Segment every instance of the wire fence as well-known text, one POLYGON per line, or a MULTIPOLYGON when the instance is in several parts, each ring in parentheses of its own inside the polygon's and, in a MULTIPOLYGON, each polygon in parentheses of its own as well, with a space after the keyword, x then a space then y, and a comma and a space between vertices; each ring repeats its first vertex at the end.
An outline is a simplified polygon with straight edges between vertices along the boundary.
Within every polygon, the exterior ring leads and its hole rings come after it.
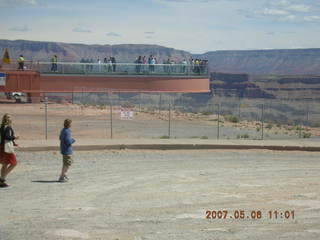
POLYGON ((84 91, 70 94, 54 93, 46 93, 39 99, 29 99, 36 103, 29 104, 24 101, 20 104, 7 103, 2 106, 2 111, 11 113, 15 119, 15 127, 23 139, 56 139, 62 127, 65 118, 71 118, 73 122, 73 132, 75 136, 86 138, 183 138, 218 139, 303 139, 313 140, 320 138, 320 108, 318 102, 312 100, 260 99, 240 98, 236 96, 224 96, 216 93, 208 94, 127 93, 119 92, 90 93, 84 91))

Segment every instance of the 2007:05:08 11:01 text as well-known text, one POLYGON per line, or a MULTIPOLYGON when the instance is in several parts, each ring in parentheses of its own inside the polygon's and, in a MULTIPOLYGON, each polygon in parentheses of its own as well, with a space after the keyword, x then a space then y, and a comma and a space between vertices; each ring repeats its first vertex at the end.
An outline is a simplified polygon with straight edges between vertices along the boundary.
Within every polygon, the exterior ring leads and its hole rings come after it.
MULTIPOLYGON (((234 219, 259 219, 263 218, 263 216, 262 211, 258 210, 254 210, 246 213, 244 210, 235 210, 232 212, 225 210, 212 211, 208 210, 207 212, 206 210, 206 219, 229 219, 227 218, 234 219)), ((273 211, 269 211, 267 212, 267 216, 271 219, 294 219, 295 217, 294 210, 288 211, 290 210, 283 211, 279 211, 275 210, 273 211)))

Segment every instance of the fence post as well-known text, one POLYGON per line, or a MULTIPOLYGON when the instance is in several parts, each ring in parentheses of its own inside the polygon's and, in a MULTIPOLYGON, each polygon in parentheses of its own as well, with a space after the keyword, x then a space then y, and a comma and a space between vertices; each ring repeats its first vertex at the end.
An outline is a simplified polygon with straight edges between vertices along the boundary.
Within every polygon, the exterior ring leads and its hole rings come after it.
POLYGON ((112 101, 112 97, 108 99, 110 99, 110 138, 113 139, 113 118, 112 114, 113 116, 113 110, 112 112, 113 108, 112 101))
POLYGON ((162 95, 160 92, 159 99, 159 115, 161 111, 162 99, 162 95))
POLYGON ((239 95, 239 100, 238 113, 239 123, 241 120, 241 98, 239 95))
POLYGON ((262 123, 261 127, 261 131, 262 129, 261 134, 261 140, 265 139, 264 138, 264 104, 262 104, 262 107, 261 112, 262 110, 261 115, 261 125, 262 123))
POLYGON ((142 98, 142 94, 140 91, 139 96, 139 112, 141 112, 141 102, 142 98))
POLYGON ((168 136, 170 139, 171 135, 171 102, 169 102, 169 117, 168 132, 168 136))
POLYGON ((218 106, 218 114, 217 129, 217 139, 221 138, 220 137, 220 104, 221 104, 219 101, 218 106))
POLYGON ((81 100, 81 104, 83 104, 84 100, 83 101, 84 95, 84 86, 82 89, 81 100))
POLYGON ((299 138, 302 138, 302 124, 300 120, 299 133, 299 138))
POLYGON ((45 97, 45 140, 47 140, 48 136, 48 111, 47 113, 48 107, 48 99, 49 98, 45 97))
MULTIPOLYGON (((299 122, 300 123, 299 126, 299 138, 302 138, 302 130, 303 122, 303 118, 305 114, 301 116, 299 122)), ((306 110, 306 104, 307 103, 303 102, 303 106, 301 106, 302 110, 304 107, 306 110)), ((303 111, 302 111, 302 112, 306 113, 303 111)))
POLYGON ((307 110, 306 116, 307 120, 306 118, 306 125, 310 126, 310 121, 309 123, 310 119, 310 114, 309 116, 310 112, 309 105, 309 100, 306 100, 306 112, 307 110))

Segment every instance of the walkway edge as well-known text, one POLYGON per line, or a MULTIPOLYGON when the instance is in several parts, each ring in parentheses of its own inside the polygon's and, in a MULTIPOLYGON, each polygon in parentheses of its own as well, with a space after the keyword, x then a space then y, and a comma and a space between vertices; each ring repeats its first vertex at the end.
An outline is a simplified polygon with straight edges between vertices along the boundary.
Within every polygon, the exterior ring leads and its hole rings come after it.
MULTIPOLYGON (((123 150, 127 149, 132 150, 250 150, 254 149, 261 150, 290 151, 314 151, 320 152, 320 147, 302 146, 291 146, 269 145, 239 145, 231 144, 227 145, 219 144, 114 144, 112 145, 79 145, 73 147, 75 151, 84 151, 107 150, 123 150)), ((59 151, 59 146, 34 146, 32 147, 22 147, 16 150, 18 151, 25 152, 50 151, 59 151)))

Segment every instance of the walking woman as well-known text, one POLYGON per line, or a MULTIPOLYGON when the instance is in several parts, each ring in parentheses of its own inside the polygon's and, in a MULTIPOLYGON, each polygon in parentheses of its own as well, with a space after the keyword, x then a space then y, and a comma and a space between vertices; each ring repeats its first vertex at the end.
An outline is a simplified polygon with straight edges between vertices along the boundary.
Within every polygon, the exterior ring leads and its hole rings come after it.
POLYGON ((17 164, 16 156, 14 152, 13 146, 19 146, 14 141, 20 137, 16 136, 15 136, 14 132, 11 125, 12 125, 12 120, 10 115, 9 114, 5 114, 2 119, 0 130, 1 135, 0 142, 0 164, 2 164, 0 182, 0 187, 6 187, 10 186, 6 183, 6 178, 10 172, 14 169, 17 164))

